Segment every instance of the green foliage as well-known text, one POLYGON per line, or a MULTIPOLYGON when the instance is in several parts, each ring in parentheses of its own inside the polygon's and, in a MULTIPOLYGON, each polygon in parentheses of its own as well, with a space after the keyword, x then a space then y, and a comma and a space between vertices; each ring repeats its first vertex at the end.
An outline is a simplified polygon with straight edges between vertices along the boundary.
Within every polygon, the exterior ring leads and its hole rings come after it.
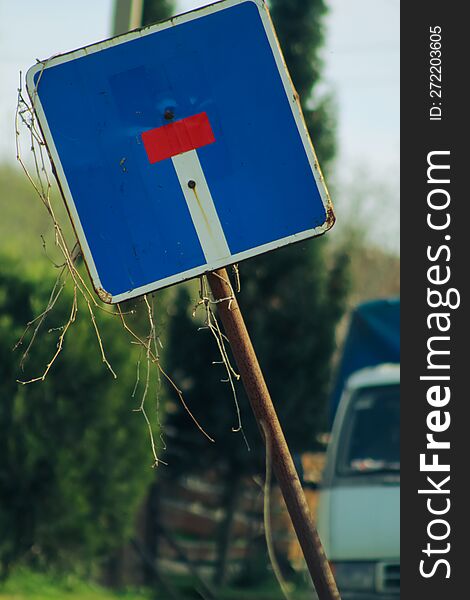
MULTIPOLYGON (((168 592, 154 585, 151 590, 141 589, 129 589, 117 591, 106 590, 96 584, 81 580, 73 576, 60 576, 47 573, 39 573, 24 569, 19 569, 14 571, 8 581, 0 585, 0 600, 148 600, 152 599, 167 600, 168 592)), ((244 600, 283 600, 284 598, 272 574, 269 581, 263 584, 259 584, 249 589, 245 588, 241 592, 240 588, 225 588, 218 593, 218 600, 239 600, 242 596, 244 600)), ((180 574, 166 577, 177 597, 186 599, 200 597, 197 591, 197 582, 186 576, 180 574)), ((310 600, 312 593, 305 585, 299 590, 295 590, 296 600, 310 600)))
MULTIPOLYGON (((0 252, 5 253, 22 264, 44 262, 46 255, 42 250, 43 240, 44 240, 48 254, 53 260, 60 260, 59 252, 54 249, 53 226, 50 217, 20 167, 7 164, 0 164, 0 204, 2 217, 0 221, 0 252)), ((52 200, 58 219, 64 223, 64 229, 67 239, 72 239, 72 233, 62 200, 54 192, 52 200)))
POLYGON ((56 350, 57 339, 70 314, 72 291, 66 287, 33 346, 23 372, 19 367, 20 351, 12 350, 28 322, 45 308, 56 274, 49 269, 35 269, 35 275, 20 274, 16 265, 1 257, 0 277, 0 565, 5 570, 19 561, 39 566, 52 565, 63 567, 83 568, 122 543, 131 530, 136 510, 152 475, 148 435, 142 415, 131 413, 135 401, 130 398, 135 378, 136 358, 117 319, 106 315, 96 314, 110 361, 118 374, 117 382, 102 364, 98 345, 86 305, 80 299, 77 319, 66 336, 63 350, 44 381, 24 386, 15 382, 41 375, 56 350))
MULTIPOLYGON (((70 330, 63 350, 45 381, 22 387, 15 381, 41 375, 54 352, 60 331, 47 331, 63 326, 67 321, 72 301, 71 290, 65 291, 32 348, 24 373, 18 369, 21 349, 13 354, 12 349, 29 320, 45 308, 56 274, 52 262, 62 263, 63 259, 55 246, 53 226, 50 217, 19 166, 4 164, 0 167, 0 202, 2 213, 0 224, 0 577, 19 561, 42 568, 49 565, 77 570, 93 569, 117 547, 121 547, 133 530, 136 513, 150 484, 155 478, 148 432, 142 414, 131 412, 140 402, 145 365, 142 360, 141 383, 134 400, 131 396, 136 377, 136 364, 139 352, 116 318, 97 316, 108 356, 119 377, 116 382, 103 365, 87 307, 80 302, 78 320, 70 330)), ((52 200, 56 215, 72 249, 75 239, 62 199, 53 185, 52 200)), ((132 325, 145 337, 148 331, 145 307, 140 306, 132 325)), ((165 294, 160 294, 155 319, 159 334, 162 328, 161 320, 165 315, 165 294)), ((146 399, 149 418, 155 424, 155 381, 146 399)), ((81 269, 86 282, 89 276, 81 269)))
POLYGON ((20 568, 15 570, 6 582, 0 586, 0 600, 27 600, 62 600, 66 599, 73 600, 116 600, 120 598, 124 600, 145 600, 151 597, 149 593, 134 591, 115 593, 106 590, 94 583, 83 581, 72 574, 63 575, 35 572, 24 568, 20 568))
POLYGON ((142 25, 148 25, 163 20, 168 19, 176 13, 175 4, 172 0, 144 0, 142 23, 142 25))
POLYGON ((327 6, 325 0, 270 0, 270 10, 282 50, 295 87, 300 97, 306 123, 310 133, 323 170, 326 171, 336 152, 336 142, 335 105, 333 97, 330 93, 323 97, 317 97, 315 90, 316 85, 321 81, 321 73, 323 64, 320 52, 324 42, 324 18, 327 12, 327 6))
POLYGON ((314 450, 316 434, 325 427, 324 408, 330 376, 330 361, 334 348, 334 329, 342 314, 344 299, 347 287, 347 258, 340 254, 331 262, 325 258, 326 240, 317 240, 308 243, 294 246, 272 255, 255 259, 243 265, 243 277, 246 282, 240 296, 240 304, 259 355, 262 368, 267 375, 267 381, 291 451, 297 453, 314 450))

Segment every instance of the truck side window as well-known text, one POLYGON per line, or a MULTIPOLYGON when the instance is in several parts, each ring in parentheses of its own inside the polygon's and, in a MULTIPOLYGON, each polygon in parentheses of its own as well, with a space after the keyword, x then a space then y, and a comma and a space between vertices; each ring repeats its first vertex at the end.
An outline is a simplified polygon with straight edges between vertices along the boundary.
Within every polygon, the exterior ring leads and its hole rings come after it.
POLYGON ((382 386, 373 388, 365 388, 358 390, 352 400, 343 425, 345 431, 341 433, 340 437, 343 441, 339 449, 338 469, 341 474, 368 473, 384 471, 399 471, 400 465, 400 417, 399 386, 382 386))

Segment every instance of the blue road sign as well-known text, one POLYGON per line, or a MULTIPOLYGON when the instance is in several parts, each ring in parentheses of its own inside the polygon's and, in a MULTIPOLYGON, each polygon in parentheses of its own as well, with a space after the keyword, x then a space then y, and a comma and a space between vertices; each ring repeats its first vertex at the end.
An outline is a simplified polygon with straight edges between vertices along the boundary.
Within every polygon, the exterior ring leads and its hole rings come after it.
POLYGON ((262 0, 226 0, 163 22, 37 64, 28 71, 27 86, 42 130, 96 291, 104 301, 116 303, 279 247, 323 233, 334 223, 333 213, 308 133, 265 5, 262 0))

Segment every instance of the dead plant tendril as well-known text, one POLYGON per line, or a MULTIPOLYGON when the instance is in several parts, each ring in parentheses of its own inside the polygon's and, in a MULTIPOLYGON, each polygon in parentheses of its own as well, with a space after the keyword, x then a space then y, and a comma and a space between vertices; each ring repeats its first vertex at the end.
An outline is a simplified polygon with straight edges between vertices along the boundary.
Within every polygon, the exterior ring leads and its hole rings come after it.
MULTIPOLYGON (((235 297, 235 293, 229 280, 227 282, 230 288, 231 293, 230 297, 214 300, 209 293, 209 287, 206 276, 201 276, 200 281, 199 300, 193 310, 193 318, 201 307, 204 311, 204 325, 197 330, 202 330, 206 329, 210 331, 216 343, 220 357, 220 361, 214 361, 213 365, 223 365, 226 377, 220 381, 229 385, 234 403, 236 415, 236 423, 232 428, 232 432, 237 433, 241 433, 248 450, 250 450, 248 442, 243 429, 240 408, 235 385, 235 381, 239 380, 240 376, 233 367, 227 349, 228 339, 222 332, 214 311, 213 306, 226 301, 229 303, 229 308, 235 297)), ((234 271, 238 292, 240 289, 240 282, 238 274, 238 267, 235 266, 234 271)), ((213 273, 218 277, 221 277, 215 272, 213 273)))
MULTIPOLYGON (((30 98, 23 92, 23 78, 20 71, 15 122, 16 157, 24 173, 51 219, 54 235, 54 243, 63 259, 60 265, 49 258, 44 238, 42 237, 43 250, 58 274, 47 303, 43 310, 27 324, 23 333, 13 349, 23 349, 19 365, 23 369, 39 333, 49 315, 54 308, 66 285, 73 285, 73 298, 67 321, 61 326, 48 332, 59 332, 55 352, 41 374, 28 380, 18 380, 19 384, 26 385, 45 380, 62 351, 66 337, 76 321, 79 308, 78 298, 83 298, 96 337, 102 361, 113 377, 118 378, 107 358, 98 323, 95 316, 97 310, 118 318, 133 344, 139 345, 141 351, 136 370, 136 380, 132 396, 134 400, 141 383, 143 386, 139 403, 134 410, 142 414, 148 430, 154 467, 164 463, 158 456, 159 452, 146 406, 149 393, 152 368, 156 373, 156 424, 159 430, 160 448, 166 449, 160 417, 160 390, 162 379, 176 395, 184 408, 197 427, 206 438, 213 442, 212 438, 197 421, 184 399, 182 392, 162 366, 160 359, 161 342, 156 331, 154 313, 154 300, 144 296, 143 300, 148 322, 148 334, 141 338, 128 324, 126 316, 136 311, 124 312, 119 304, 112 308, 99 302, 77 268, 77 260, 82 252, 77 242, 69 250, 63 230, 57 218, 51 199, 52 184, 50 174, 54 169, 35 115, 35 105, 37 101, 37 87, 49 60, 39 62, 43 65, 30 98), (27 161, 23 156, 20 139, 22 133, 27 136, 30 154, 27 161), (142 361, 145 360, 145 374, 141 377, 142 361)), ((211 316, 211 326, 217 328, 211 316)))

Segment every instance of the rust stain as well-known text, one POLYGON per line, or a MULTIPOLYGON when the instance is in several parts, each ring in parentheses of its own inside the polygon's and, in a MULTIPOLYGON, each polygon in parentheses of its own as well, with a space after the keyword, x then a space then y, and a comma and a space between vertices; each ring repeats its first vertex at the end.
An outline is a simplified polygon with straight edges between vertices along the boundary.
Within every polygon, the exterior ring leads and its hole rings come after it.
POLYGON ((327 229, 329 229, 335 224, 336 218, 336 217, 334 213, 333 208, 330 204, 327 208, 326 217, 326 221, 327 229))
POLYGON ((212 236, 212 232, 210 224, 206 214, 198 196, 196 187, 194 187, 193 190, 198 206, 201 212, 204 219, 204 221, 208 230, 211 234, 212 236))
POLYGON ((102 288, 97 288, 96 291, 100 299, 104 302, 110 304, 112 301, 112 295, 108 292, 106 291, 102 288))

